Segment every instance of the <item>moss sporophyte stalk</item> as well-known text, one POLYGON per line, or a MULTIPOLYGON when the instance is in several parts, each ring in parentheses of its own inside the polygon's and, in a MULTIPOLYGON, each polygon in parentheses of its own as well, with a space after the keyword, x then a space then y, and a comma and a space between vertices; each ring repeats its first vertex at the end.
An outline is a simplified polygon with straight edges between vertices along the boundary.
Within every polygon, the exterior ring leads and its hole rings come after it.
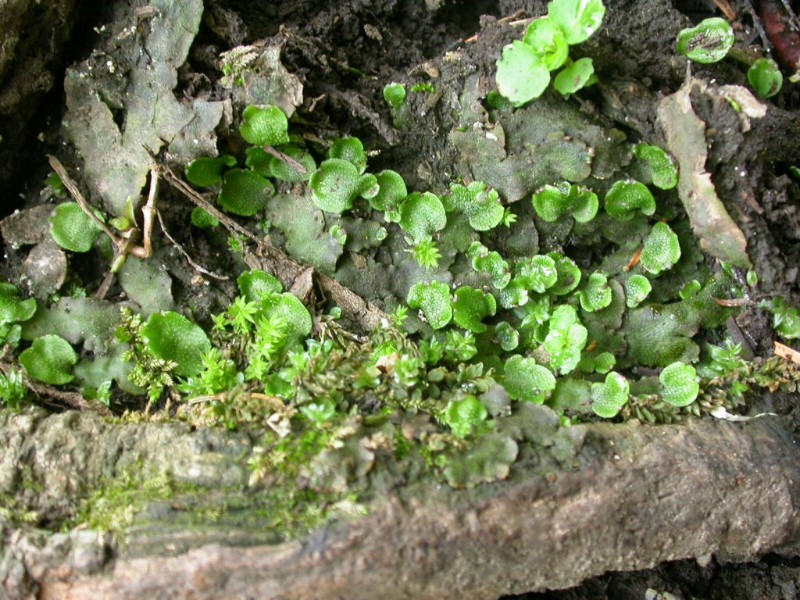
MULTIPOLYGON (((535 186, 514 202, 482 180, 459 179, 434 190, 410 190, 400 173, 390 169, 370 172, 370 153, 356 137, 325 140, 300 134, 305 124, 269 104, 245 108, 237 134, 247 146, 237 155, 198 158, 184 167, 185 181, 167 169, 161 172, 182 195, 198 203, 186 224, 235 251, 236 285, 218 311, 204 312, 198 304, 178 309, 169 293, 170 276, 147 256, 122 252, 125 264, 116 270, 127 298, 54 297, 47 301, 22 298, 18 285, 0 283, 0 335, 7 351, 0 372, 0 395, 8 407, 20 406, 26 396, 24 382, 70 387, 117 408, 166 407, 193 423, 258 432, 263 442, 250 458, 251 484, 290 485, 302 480, 305 491, 331 498, 351 493, 381 460, 417 462, 458 488, 506 477, 519 452, 535 404, 563 425, 600 419, 631 419, 660 424, 742 407, 759 389, 796 386, 798 371, 776 358, 745 361, 740 348, 726 339, 724 324, 758 282, 742 283, 731 268, 703 257, 675 191, 679 175, 672 156, 647 140, 620 143, 618 165, 604 177, 593 177, 583 163, 535 186), (374 282, 371 290, 352 291, 363 279, 374 282)), ((523 38, 502 51, 490 117, 500 124, 544 93, 554 70, 558 102, 566 102, 593 78, 584 59, 569 61, 570 49, 599 30, 605 10, 600 0, 553 0, 546 15, 531 22, 523 38)), ((146 232, 130 202, 116 215, 88 209, 78 200, 61 202, 52 216, 51 236, 63 250, 119 259, 125 234, 146 232), (119 249, 108 252, 109 237, 119 249)), ((800 338, 800 311, 776 299, 759 304, 773 315, 776 332, 788 339, 800 338)), ((404 85, 393 83, 382 91, 398 126, 409 99, 404 85)), ((561 137, 543 142, 558 149, 568 143, 561 137)))

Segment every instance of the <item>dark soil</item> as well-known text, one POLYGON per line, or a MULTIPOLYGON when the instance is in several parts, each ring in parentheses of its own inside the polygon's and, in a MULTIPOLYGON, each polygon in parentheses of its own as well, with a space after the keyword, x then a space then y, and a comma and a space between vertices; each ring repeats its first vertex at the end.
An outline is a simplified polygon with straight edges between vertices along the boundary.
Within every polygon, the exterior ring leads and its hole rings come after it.
MULTIPOLYGON (((518 37, 520 30, 496 21, 511 14, 520 19, 545 13, 546 2, 514 0, 485 1, 359 0, 323 4, 307 1, 267 3, 233 0, 207 2, 205 24, 180 75, 183 94, 212 98, 218 95, 216 56, 234 46, 263 39, 281 40, 283 65, 303 81, 305 105, 298 110, 307 130, 323 138, 350 135, 359 137, 366 147, 381 153, 370 161, 375 171, 390 167, 402 175, 411 189, 446 183, 449 155, 443 140, 419 135, 414 129, 399 131, 392 127, 381 92, 388 81, 416 81, 427 78, 439 85, 436 66, 448 50, 470 45, 475 66, 491 71, 502 45, 518 37)), ((800 187, 788 167, 800 164, 800 95, 796 86, 789 85, 771 101, 769 115, 746 134, 729 135, 735 115, 727 105, 705 104, 699 116, 721 135, 711 141, 708 166, 720 196, 748 238, 750 253, 764 296, 782 296, 795 305, 800 299, 800 211, 800 187)), ((686 63, 672 51, 677 31, 695 21, 715 14, 713 1, 607 0, 608 10, 602 32, 577 51, 593 58, 601 83, 582 95, 582 109, 636 138, 659 142, 655 111, 658 99, 677 91, 686 77, 686 63)), ((758 563, 698 565, 690 560, 665 564, 653 570, 603 575, 571 590, 515 597, 520 599, 645 598, 648 589, 682 598, 791 599, 800 593, 800 562, 797 557, 770 555, 758 563)), ((753 312, 740 316, 739 323, 756 354, 766 354, 773 345, 764 316, 753 312)), ((704 79, 746 85, 745 69, 731 60, 708 66, 691 65, 693 74, 704 79)), ((747 1, 733 0, 740 42, 761 46, 747 1)), ((39 203, 38 191, 47 168, 39 161, 21 187, 28 206, 39 203)), ((39 155, 60 150, 58 118, 45 130, 44 143, 35 146, 39 155)), ((16 273, 24 253, 11 253, 2 271, 16 273)), ((184 272, 175 299, 191 294, 190 273, 184 272)), ((84 286, 97 287, 91 277, 102 277, 85 264, 81 269, 84 286)), ((177 236, 180 241, 200 249, 206 242, 177 236)), ((211 270, 225 272, 231 265, 204 263, 211 270)), ((186 219, 186 210, 176 208, 177 218, 186 219)), ((24 135, 36 135, 38 124, 24 135)), ((60 106, 63 98, 49 97, 60 106)), ((221 286, 222 296, 233 294, 221 286)))

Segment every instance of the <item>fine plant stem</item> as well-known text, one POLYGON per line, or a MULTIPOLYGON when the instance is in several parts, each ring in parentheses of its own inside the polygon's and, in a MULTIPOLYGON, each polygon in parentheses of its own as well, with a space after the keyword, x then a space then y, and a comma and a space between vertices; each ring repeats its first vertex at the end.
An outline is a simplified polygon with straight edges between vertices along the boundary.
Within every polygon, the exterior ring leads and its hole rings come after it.
POLYGON ((165 236, 184 257, 191 266, 197 271, 212 278, 223 281, 229 280, 228 276, 218 274, 208 270, 196 263, 186 251, 169 233, 164 223, 160 212, 156 212, 160 228, 165 236))
POLYGON ((57 174, 75 201, 88 217, 93 220, 112 241, 119 251, 125 247, 127 242, 120 237, 116 236, 106 224, 95 214, 75 183, 70 177, 62 163, 54 156, 48 154, 48 159, 51 166, 57 174))
POLYGON ((307 175, 308 171, 301 163, 277 149, 271 146, 262 146, 263 150, 268 154, 286 163, 299 173, 307 175))

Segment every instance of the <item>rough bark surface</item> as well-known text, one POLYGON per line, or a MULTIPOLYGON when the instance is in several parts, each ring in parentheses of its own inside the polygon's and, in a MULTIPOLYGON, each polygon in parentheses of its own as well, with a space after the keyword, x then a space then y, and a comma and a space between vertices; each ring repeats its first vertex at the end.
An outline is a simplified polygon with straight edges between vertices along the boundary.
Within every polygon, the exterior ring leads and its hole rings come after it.
MULTIPOLYGON (((132 557, 125 548, 115 548, 107 536, 86 531, 37 537, 30 531, 6 531, 6 550, 3 562, 6 590, 12 597, 26 588, 47 599, 82 598, 372 598, 379 588, 383 598, 491 598, 502 594, 568 587, 606 571, 640 569, 678 558, 747 560, 800 539, 800 451, 775 417, 764 417, 742 424, 699 422, 681 426, 597 425, 577 426, 584 439, 575 470, 541 474, 537 468, 519 468, 505 485, 493 487, 491 493, 453 492, 444 500, 403 501, 394 496, 374 502, 367 517, 324 529, 307 538, 286 543, 237 546, 235 527, 217 533, 217 539, 191 550, 164 557, 132 557)), ((151 426, 150 444, 160 437, 174 452, 152 444, 146 453, 161 456, 167 469, 182 461, 180 448, 192 448, 196 465, 213 464, 215 473, 236 472, 236 444, 212 444, 203 432, 177 431, 174 425, 151 426)), ((70 430, 92 431, 94 451, 108 447, 126 448, 136 432, 95 426, 88 417, 71 416, 70 430)), ((80 445, 72 445, 59 471, 65 480, 80 480, 80 445)), ((183 544, 186 533, 151 530, 138 536, 153 536, 164 549, 183 544)), ((120 452, 118 461, 127 461, 146 446, 135 444, 120 452)), ((46 432, 61 417, 48 417, 35 430, 46 432)), ((429 493, 418 497, 443 498, 432 481, 429 493)), ((35 431, 21 446, 37 443, 35 431)), ((34 471, 44 466, 31 457, 34 471)), ((108 459, 104 467, 113 469, 115 461, 108 459)))

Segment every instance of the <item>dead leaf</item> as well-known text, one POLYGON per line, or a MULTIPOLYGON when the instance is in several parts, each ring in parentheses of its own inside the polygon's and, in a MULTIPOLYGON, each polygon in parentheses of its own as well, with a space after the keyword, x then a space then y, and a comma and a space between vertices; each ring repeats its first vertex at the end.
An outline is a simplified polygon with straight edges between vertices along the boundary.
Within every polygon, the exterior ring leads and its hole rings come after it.
POLYGON ((706 85, 691 77, 677 92, 663 99, 658 106, 658 120, 667 140, 667 149, 678 161, 680 170, 678 192, 702 249, 713 256, 741 268, 751 268, 751 263, 746 251, 747 243, 744 235, 727 211, 724 205, 717 195, 711 178, 705 167, 708 154, 705 135, 705 123, 695 114, 691 102, 691 92, 696 86, 706 93, 706 85))

